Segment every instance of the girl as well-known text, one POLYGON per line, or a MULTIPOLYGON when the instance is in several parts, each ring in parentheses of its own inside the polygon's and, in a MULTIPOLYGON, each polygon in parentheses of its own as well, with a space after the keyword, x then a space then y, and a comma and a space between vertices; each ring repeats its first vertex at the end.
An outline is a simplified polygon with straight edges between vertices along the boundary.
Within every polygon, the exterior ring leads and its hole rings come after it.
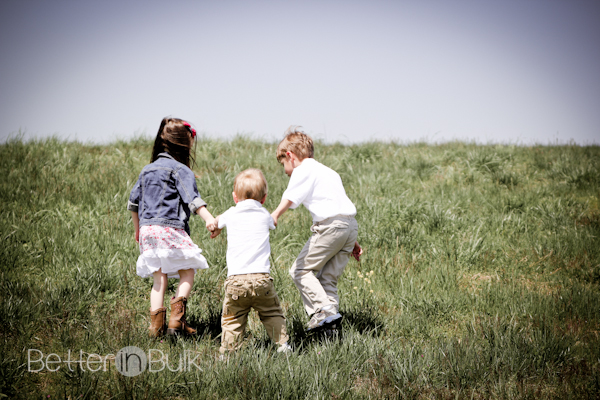
POLYGON ((207 228, 213 225, 214 219, 198 192, 194 174, 190 168, 192 145, 195 141, 196 131, 186 122, 180 119, 166 117, 162 120, 155 140, 150 164, 144 167, 130 195, 127 209, 131 211, 135 230, 135 240, 139 243, 140 255, 137 261, 137 274, 144 278, 153 276, 154 282, 150 296, 151 297, 149 337, 158 337, 165 332, 166 309, 163 305, 168 278, 180 278, 175 296, 171 300, 171 312, 168 325, 167 334, 174 335, 181 333, 195 334, 196 330, 187 325, 185 317, 187 299, 191 290, 196 270, 208 268, 207 260, 201 255, 201 250, 191 241, 188 222, 191 213, 198 214, 206 222, 207 228))

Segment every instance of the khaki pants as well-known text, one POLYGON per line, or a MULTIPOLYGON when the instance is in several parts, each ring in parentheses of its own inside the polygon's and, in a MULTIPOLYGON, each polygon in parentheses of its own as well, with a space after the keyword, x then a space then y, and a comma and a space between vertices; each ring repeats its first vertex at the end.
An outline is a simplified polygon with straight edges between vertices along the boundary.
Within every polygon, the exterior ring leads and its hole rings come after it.
POLYGON ((311 315, 324 306, 332 304, 339 309, 339 298, 337 292, 337 283, 347 264, 357 239, 358 225, 354 217, 339 215, 313 224, 311 228, 312 234, 292 266, 289 272, 300 293, 307 314, 311 315))
POLYGON ((231 275, 225 282, 225 296, 221 322, 222 326, 221 353, 234 350, 240 347, 247 323, 249 313, 252 307, 257 311, 260 319, 266 329, 269 336, 275 343, 282 344, 288 342, 288 336, 286 330, 286 321, 276 292, 273 283, 273 279, 269 274, 264 273, 260 274, 231 275))

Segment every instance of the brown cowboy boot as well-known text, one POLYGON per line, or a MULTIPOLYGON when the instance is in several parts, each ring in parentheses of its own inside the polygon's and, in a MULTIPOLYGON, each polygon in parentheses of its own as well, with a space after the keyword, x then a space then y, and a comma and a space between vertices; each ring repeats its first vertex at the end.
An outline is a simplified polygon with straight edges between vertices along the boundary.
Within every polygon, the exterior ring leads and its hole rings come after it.
POLYGON ((189 335, 193 335, 196 334, 196 330, 190 327, 185 320, 187 297, 179 297, 177 298, 172 298, 170 304, 171 302, 171 311, 168 325, 167 334, 170 335, 176 335, 182 333, 182 332, 189 335))
POLYGON ((165 331, 166 313, 166 308, 162 307, 154 311, 150 311, 150 318, 151 320, 149 330, 149 335, 152 339, 163 335, 165 331))

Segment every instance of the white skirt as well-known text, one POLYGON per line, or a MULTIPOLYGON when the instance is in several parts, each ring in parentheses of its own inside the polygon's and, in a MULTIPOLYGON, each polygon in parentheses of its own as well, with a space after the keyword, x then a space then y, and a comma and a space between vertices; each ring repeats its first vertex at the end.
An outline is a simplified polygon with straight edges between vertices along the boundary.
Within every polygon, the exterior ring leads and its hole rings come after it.
POLYGON ((193 269, 194 271, 200 269, 205 269, 209 267, 205 258, 202 254, 202 250, 195 244, 192 241, 188 234, 182 229, 156 225, 147 225, 140 227, 139 240, 140 255, 137 261, 136 268, 137 275, 143 278, 152 277, 154 272, 160 271, 166 274, 168 278, 179 278, 179 270, 193 269))

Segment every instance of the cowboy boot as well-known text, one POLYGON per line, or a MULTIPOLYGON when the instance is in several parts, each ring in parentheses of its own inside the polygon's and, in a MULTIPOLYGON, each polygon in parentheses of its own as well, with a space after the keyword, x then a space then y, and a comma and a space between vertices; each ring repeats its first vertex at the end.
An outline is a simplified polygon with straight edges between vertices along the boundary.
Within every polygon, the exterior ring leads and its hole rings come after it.
POLYGON ((190 335, 196 334, 196 330, 190 327, 185 320, 187 297, 179 297, 177 298, 172 298, 170 303, 171 305, 171 311, 168 325, 167 334, 170 335, 177 335, 183 332, 184 333, 190 335))
POLYGON ((149 335, 152 339, 163 335, 165 331, 166 313, 166 308, 162 307, 154 311, 150 311, 150 318, 151 320, 149 330, 149 335))

